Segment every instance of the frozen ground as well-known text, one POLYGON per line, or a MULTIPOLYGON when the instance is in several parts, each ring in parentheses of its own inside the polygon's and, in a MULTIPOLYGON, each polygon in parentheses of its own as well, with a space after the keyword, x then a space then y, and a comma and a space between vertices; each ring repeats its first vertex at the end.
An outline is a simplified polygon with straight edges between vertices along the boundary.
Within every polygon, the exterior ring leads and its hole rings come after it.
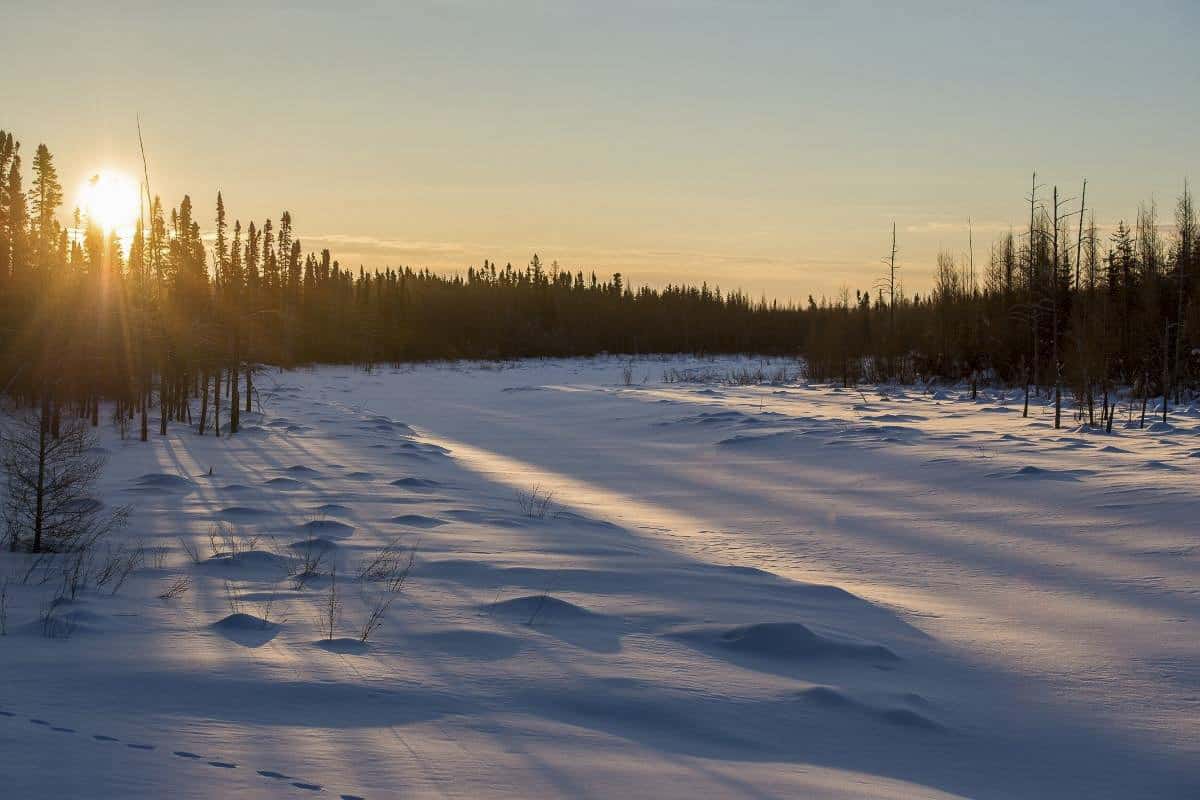
MULTIPOLYGON (((823 386, 742 387, 661 381, 665 369, 731 370, 741 363, 637 361, 628 387, 620 360, 525 362, 503 369, 443 365, 365 373, 342 367, 263 376, 264 410, 238 438, 218 440, 179 431, 145 445, 104 437, 111 454, 101 500, 136 507, 128 532, 156 553, 116 597, 91 593, 60 613, 74 624, 70 638, 44 638, 37 618, 54 585, 10 586, 8 636, 0 639, 0 783, 4 797, 330 797, 1187 798, 1200 796, 1200 540, 1200 415, 1186 408, 1153 430, 1055 431, 1042 407, 1023 420, 1015 397, 964 398, 959 392, 845 391, 823 386), (407 586, 368 645, 317 643, 327 574, 298 588, 285 576, 287 545, 316 538, 327 542, 344 604, 337 637, 353 637, 379 587, 354 580, 355 566, 391 541, 418 554, 407 586), (207 532, 214 521, 228 521, 249 553, 213 556, 207 532), (516 494, 536 487, 554 493, 545 516, 527 514, 516 494), (156 598, 180 575, 192 588, 174 601, 156 598), (187 557, 180 537, 198 550, 201 564, 187 557)), ((4 555, 0 569, 15 574, 23 557, 4 555)))

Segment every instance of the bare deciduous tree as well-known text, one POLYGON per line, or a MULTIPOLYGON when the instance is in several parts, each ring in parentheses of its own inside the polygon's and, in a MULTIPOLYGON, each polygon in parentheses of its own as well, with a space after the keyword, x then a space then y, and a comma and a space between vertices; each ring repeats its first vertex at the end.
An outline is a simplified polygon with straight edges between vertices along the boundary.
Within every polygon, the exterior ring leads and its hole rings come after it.
POLYGON ((106 460, 97 444, 97 439, 83 420, 63 421, 57 437, 52 435, 49 419, 43 411, 17 414, 0 437, 0 453, 8 484, 3 506, 5 534, 10 549, 26 548, 32 552, 54 551, 61 552, 86 549, 111 532, 124 526, 130 509, 126 506, 107 511, 91 494, 106 460))

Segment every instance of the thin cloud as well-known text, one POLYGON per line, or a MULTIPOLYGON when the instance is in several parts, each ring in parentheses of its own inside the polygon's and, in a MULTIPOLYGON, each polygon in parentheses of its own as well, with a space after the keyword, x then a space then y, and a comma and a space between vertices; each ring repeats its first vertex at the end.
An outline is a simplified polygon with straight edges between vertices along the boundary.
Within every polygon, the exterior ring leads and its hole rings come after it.
POLYGON ((962 220, 950 222, 946 221, 928 221, 923 223, 906 225, 903 229, 905 233, 930 234, 953 233, 961 233, 965 234, 969 231, 980 233, 1000 233, 1008 231, 1012 226, 1006 222, 979 222, 962 220))

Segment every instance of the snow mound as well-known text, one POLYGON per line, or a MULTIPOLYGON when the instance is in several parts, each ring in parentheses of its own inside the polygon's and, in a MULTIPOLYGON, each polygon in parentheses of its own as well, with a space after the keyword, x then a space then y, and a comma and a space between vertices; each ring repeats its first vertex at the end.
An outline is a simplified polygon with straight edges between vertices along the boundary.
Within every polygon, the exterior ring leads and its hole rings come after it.
MULTIPOLYGON (((861 701, 835 688, 826 686, 816 686, 799 692, 795 695, 803 702, 824 709, 860 713, 877 720, 902 727, 934 731, 942 731, 945 727, 926 716, 907 708, 877 708, 861 701)), ((915 696, 923 703, 923 698, 915 696)))
POLYGON ((860 708, 861 704, 853 698, 842 692, 831 687, 823 686, 817 686, 803 690, 797 693, 798 698, 807 703, 825 708, 860 708))
POLYGON ((773 659, 796 660, 828 659, 834 658, 872 662, 896 662, 900 658, 886 646, 838 636, 817 633, 802 623, 790 622, 752 624, 725 629, 703 629, 683 632, 679 637, 709 644, 740 654, 773 659))
POLYGON ((250 550, 232 554, 219 554, 212 557, 203 562, 205 566, 249 572, 262 573, 276 573, 286 570, 287 564, 286 560, 282 557, 270 552, 259 550, 250 550))
POLYGON ((446 524, 446 521, 433 517, 416 514, 406 514, 393 517, 389 520, 392 523, 414 527, 431 528, 446 524))
POLYGON ((405 455, 418 457, 427 456, 448 456, 450 452, 448 449, 437 445, 407 441, 402 441, 397 445, 398 449, 394 452, 398 455, 405 455))
POLYGON ((233 518, 245 518, 262 516, 271 513, 266 510, 247 506, 230 506, 222 509, 218 512, 218 516, 233 518))
POLYGON ((798 434, 791 432, 772 432, 774 433, 753 435, 747 434, 741 434, 717 441, 716 446, 744 448, 789 443, 794 441, 798 434))
POLYGON ((927 417, 913 414, 895 413, 883 413, 865 416, 862 419, 879 422, 906 423, 927 421, 927 417))
POLYGON ((335 503, 326 503, 316 507, 315 510, 319 513, 327 514, 342 513, 349 513, 350 509, 343 505, 335 503))
POLYGON ((571 511, 562 510, 555 513, 553 517, 556 521, 572 523, 578 525, 611 530, 619 530, 619 526, 611 522, 590 517, 571 511))
POLYGON ((288 545, 289 549, 305 553, 325 552, 337 548, 338 544, 331 540, 319 537, 312 537, 312 538, 300 540, 293 542, 288 545))
POLYGON ((942 725, 923 715, 909 709, 897 708, 885 709, 874 710, 873 714, 880 719, 891 724, 903 727, 932 731, 941 731, 945 729, 942 725))
POLYGON ((539 594, 520 597, 485 605, 482 609, 491 614, 518 618, 527 622, 531 621, 535 624, 550 621, 581 620, 596 616, 591 612, 580 606, 547 594, 539 594))
POLYGON ((435 488, 441 485, 438 481, 416 477, 406 477, 391 481, 390 485, 415 490, 426 490, 435 488))
POLYGON ((850 425, 838 432, 840 436, 846 439, 871 442, 875 441, 896 444, 908 444, 925 436, 925 432, 917 428, 903 425, 889 423, 877 425, 868 424, 864 425, 850 425))
POLYGON ((302 486, 301 482, 293 478, 285 477, 276 477, 270 479, 265 482, 266 487, 267 486, 278 488, 294 488, 302 486))
POLYGON ((675 420, 663 421, 655 424, 662 426, 678 425, 709 426, 737 424, 753 420, 747 415, 737 410, 725 410, 712 412, 702 412, 695 415, 683 417, 675 420))
POLYGON ((88 497, 84 497, 68 501, 62 504, 63 509, 69 512, 78 513, 88 513, 97 511, 104 506, 103 502, 95 498, 88 497))
POLYGON ((1056 470, 1030 465, 1026 465, 1011 472, 989 473, 987 477, 994 478, 1023 479, 1068 481, 1075 481, 1095 473, 1091 470, 1082 469, 1066 470, 1056 470))
POLYGON ((357 471, 348 473, 345 478, 353 480, 372 480, 375 476, 373 473, 364 471, 357 471))
POLYGON ((270 630, 279 628, 278 624, 250 614, 242 613, 233 613, 212 624, 211 627, 218 630, 226 631, 270 630))
POLYGON ((300 530, 316 535, 337 538, 347 538, 353 535, 355 527, 341 521, 320 519, 307 522, 300 526, 300 530))
POLYGON ((296 474, 319 475, 319 471, 306 465, 300 464, 287 467, 285 471, 296 474))
POLYGON ((313 643, 317 647, 332 653, 354 655, 361 654, 365 654, 369 648, 368 644, 357 639, 345 637, 319 640, 313 643))
POLYGON ((101 632, 107 630, 111 621, 109 617, 89 609, 84 601, 58 597, 35 619, 21 626, 19 630, 23 633, 51 638, 69 638, 75 634, 101 632))
POLYGON ((1158 460, 1149 460, 1142 463, 1142 467, 1147 469, 1163 471, 1180 471, 1180 467, 1158 460))
POLYGON ((405 423, 397 421, 387 417, 376 415, 367 420, 368 424, 361 427, 372 430, 399 432, 404 435, 410 435, 414 434, 413 429, 405 423))
POLYGON ((136 482, 140 487, 160 489, 188 489, 194 486, 193 482, 187 478, 176 474, 164 473, 148 473, 139 477, 136 482))

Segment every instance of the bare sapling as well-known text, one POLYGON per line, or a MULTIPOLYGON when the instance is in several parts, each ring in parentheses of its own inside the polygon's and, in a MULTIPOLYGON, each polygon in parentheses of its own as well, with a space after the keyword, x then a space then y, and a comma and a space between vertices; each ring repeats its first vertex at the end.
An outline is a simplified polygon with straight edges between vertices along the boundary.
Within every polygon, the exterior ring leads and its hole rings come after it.
POLYGON ((165 591, 159 594, 158 598, 162 600, 172 600, 180 597, 187 593, 191 588, 191 584, 189 578, 181 575, 176 577, 168 586, 165 591))
POLYGON ((123 586, 130 575, 144 563, 145 557, 144 549, 140 543, 135 546, 122 545, 116 548, 109 548, 104 558, 93 574, 93 585, 98 589, 108 586, 110 595, 114 596, 123 586))
POLYGON ((200 564, 203 560, 200 554, 199 549, 195 543, 188 539, 180 537, 179 541, 182 549, 190 561, 195 564, 200 564))
POLYGON ((226 602, 231 614, 236 615, 242 613, 241 599, 238 593, 237 588, 231 581, 225 580, 223 585, 226 602))
POLYGON ((288 572, 296 590, 301 590, 311 579, 321 576, 328 551, 323 542, 315 538, 311 538, 293 548, 292 554, 287 558, 288 572))
POLYGON ((259 613, 258 616, 262 621, 264 628, 273 624, 282 625, 287 619, 282 619, 272 622, 272 615, 275 602, 277 598, 277 591, 273 588, 259 603, 258 608, 259 613))
POLYGON ((330 574, 330 580, 329 589, 323 606, 321 623, 322 633, 326 640, 332 641, 341 612, 341 600, 338 594, 337 585, 337 573, 335 567, 330 574))
POLYGON ((368 614, 359 632, 359 641, 365 645, 383 622, 387 611, 402 591, 415 565, 417 550, 415 546, 408 554, 407 559, 401 563, 392 561, 389 556, 387 562, 391 567, 392 572, 384 578, 385 584, 383 591, 370 598, 364 593, 364 600, 367 606, 368 614))
POLYGON ((404 552, 399 543, 400 539, 396 539, 384 546, 371 556, 359 564, 356 577, 360 582, 388 580, 398 571, 404 557, 404 552))
POLYGON ((0 456, 8 481, 2 510, 8 548, 12 550, 24 549, 30 552, 69 552, 87 549, 126 524, 130 507, 124 506, 106 511, 103 504, 94 499, 93 490, 105 463, 105 457, 86 421, 79 419, 61 422, 57 437, 52 435, 51 422, 44 410, 19 414, 0 436, 0 456))

